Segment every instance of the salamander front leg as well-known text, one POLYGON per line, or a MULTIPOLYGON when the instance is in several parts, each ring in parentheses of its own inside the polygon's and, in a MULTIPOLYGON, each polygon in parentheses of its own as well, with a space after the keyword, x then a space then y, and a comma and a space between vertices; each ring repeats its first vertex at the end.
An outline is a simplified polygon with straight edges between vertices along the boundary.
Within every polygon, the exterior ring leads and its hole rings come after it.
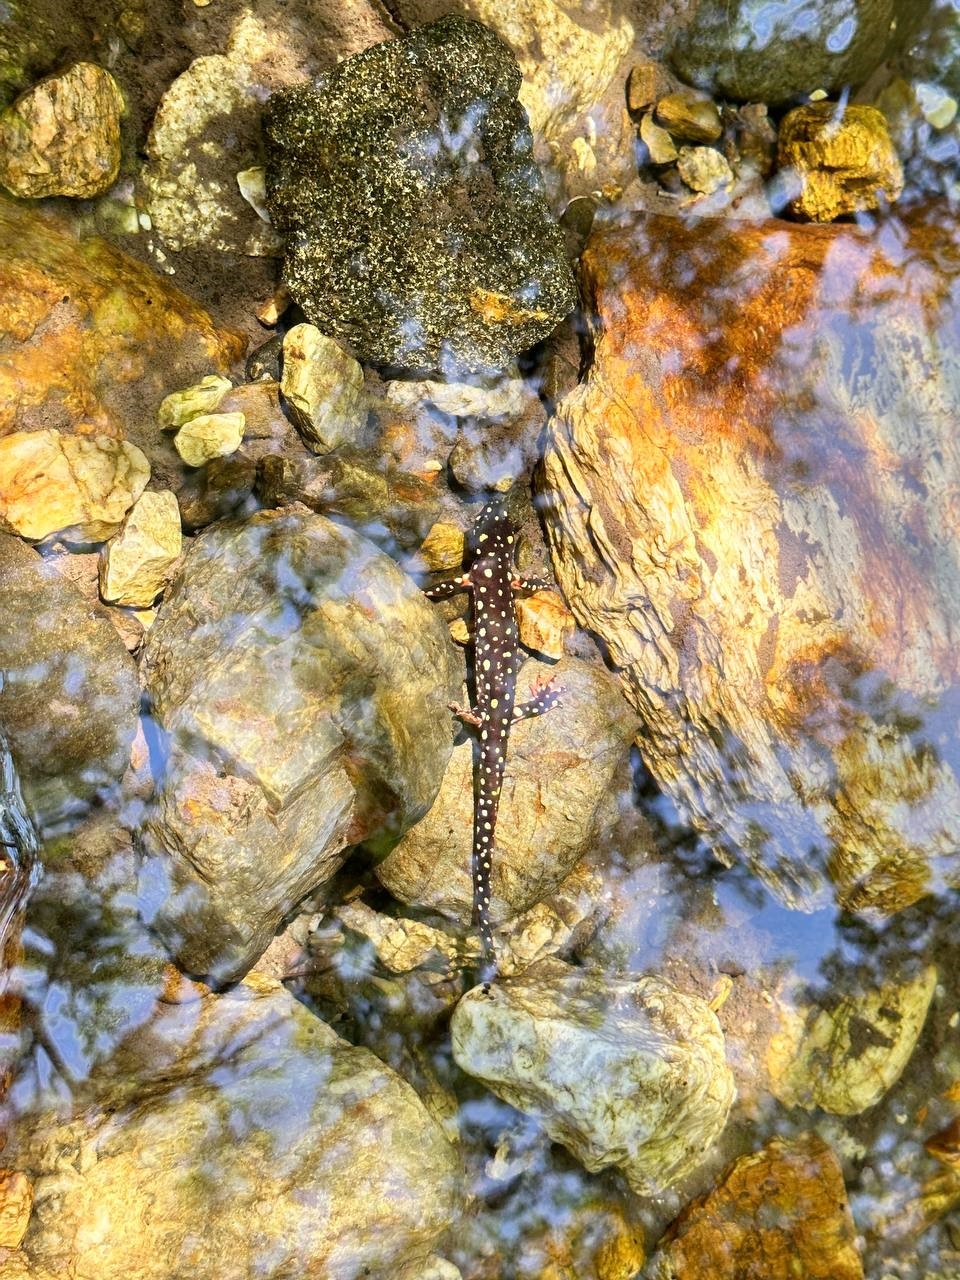
POLYGON ((473 588, 468 574, 464 574, 457 578, 443 581, 424 589, 424 595, 430 600, 443 600, 473 588))
POLYGON ((545 680, 538 677, 531 689, 532 697, 526 702, 516 705, 513 712, 513 722, 540 715, 559 704, 561 695, 564 691, 564 686, 555 683, 552 677, 545 680))
POLYGON ((511 587, 515 590, 534 592, 542 590, 548 590, 557 591, 556 585, 551 581, 541 578, 533 578, 521 576, 515 576, 511 581, 511 587))
POLYGON ((455 716, 463 722, 477 728, 481 726, 482 722, 479 716, 469 708, 464 708, 455 702, 448 702, 448 707, 455 716))

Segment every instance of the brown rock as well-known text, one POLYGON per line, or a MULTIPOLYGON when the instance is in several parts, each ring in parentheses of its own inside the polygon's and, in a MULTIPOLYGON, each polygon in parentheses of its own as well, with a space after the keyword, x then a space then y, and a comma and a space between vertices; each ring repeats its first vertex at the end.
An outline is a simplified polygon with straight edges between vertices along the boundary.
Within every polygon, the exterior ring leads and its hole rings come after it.
POLYGON ((660 98, 671 93, 676 87, 676 80, 666 67, 654 60, 644 60, 634 65, 630 72, 627 83, 627 105, 630 113, 639 114, 654 106, 660 98))
POLYGON ((516 610, 520 639, 524 647, 531 651, 552 659, 559 659, 565 652, 565 639, 571 635, 575 628, 575 619, 556 591, 540 591, 534 595, 516 600, 516 610))
POLYGON ((668 94, 657 101, 655 115, 658 124, 667 130, 673 137, 692 142, 709 143, 717 141, 721 137, 722 129, 719 111, 710 97, 688 90, 668 94))
POLYGON ((758 1152, 738 1159, 713 1191, 689 1205, 661 1242, 651 1268, 651 1280, 796 1280, 862 1280, 863 1270, 840 1166, 830 1148, 813 1133, 791 1140, 774 1139, 758 1152))
POLYGON ((17 197, 36 198, 56 195, 89 198, 105 193, 117 178, 121 156, 120 117, 125 107, 119 88, 110 73, 93 63, 77 62, 58 75, 48 76, 22 95, 0 116, 0 182, 17 197))
POLYGON ((124 437, 145 449, 152 463, 171 455, 156 426, 156 406, 170 386, 183 386, 212 368, 226 368, 243 354, 245 340, 238 334, 216 328, 208 313, 165 279, 97 238, 76 239, 63 223, 31 206, 0 199, 0 335, 4 345, 0 361, 0 436, 16 430, 58 426, 82 433, 124 437))
POLYGON ((649 768, 691 821, 710 833, 723 857, 744 857, 787 903, 823 902, 828 881, 845 906, 897 911, 943 881, 960 882, 960 789, 955 721, 946 710, 960 683, 954 635, 960 625, 960 572, 951 551, 958 523, 959 466, 954 446, 960 387, 950 351, 956 326, 957 227, 904 224, 904 243, 887 257, 880 238, 850 227, 684 223, 668 218, 625 217, 593 232, 582 263, 587 312, 595 315, 595 362, 587 380, 563 401, 548 426, 544 457, 545 519, 557 579, 580 624, 601 636, 646 727, 640 745, 649 768))
POLYGON ((787 178, 791 213, 811 221, 828 222, 846 214, 878 208, 882 200, 895 201, 903 189, 903 171, 882 113, 872 106, 847 106, 838 120, 839 104, 824 101, 806 104, 789 112, 780 125, 778 157, 780 169, 791 171, 787 178))

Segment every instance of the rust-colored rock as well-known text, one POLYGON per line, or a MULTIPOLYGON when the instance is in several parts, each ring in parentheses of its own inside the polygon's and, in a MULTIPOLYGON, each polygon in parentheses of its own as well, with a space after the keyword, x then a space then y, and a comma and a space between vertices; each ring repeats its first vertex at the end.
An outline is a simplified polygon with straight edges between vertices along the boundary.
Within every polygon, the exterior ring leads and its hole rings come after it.
POLYGON ((956 358, 958 229, 938 211, 937 224, 880 225, 874 234, 853 227, 719 222, 626 216, 594 231, 582 260, 588 312, 595 314, 595 358, 588 379, 562 401, 548 429, 541 484, 550 499, 543 508, 558 581, 579 622, 602 637, 646 726, 639 744, 652 773, 725 858, 745 857, 792 906, 826 900, 828 882, 845 907, 895 911, 942 884, 960 882, 960 789, 955 701, 960 687, 960 564, 954 550, 960 521, 960 459, 956 447, 960 368, 956 358))
POLYGON ((817 1280, 862 1280, 863 1270, 840 1167, 831 1149, 813 1133, 790 1140, 773 1139, 760 1152, 737 1159, 716 1188, 687 1207, 661 1242, 651 1272, 651 1280, 817 1280))
POLYGON ((896 201, 903 189, 903 170, 883 115, 875 106, 855 105, 842 109, 838 104, 824 101, 805 104, 788 113, 780 125, 778 153, 780 168, 789 171, 790 210, 799 217, 825 223, 847 214, 879 208, 883 201, 896 201))
POLYGON ((149 268, 95 237, 79 241, 62 221, 31 206, 0 199, 0 436, 22 429, 55 427, 86 435, 123 436, 144 448, 151 460, 170 456, 169 443, 160 439, 155 417, 158 404, 171 387, 183 386, 214 369, 225 369, 242 356, 246 339, 234 332, 217 328, 205 310, 149 268))

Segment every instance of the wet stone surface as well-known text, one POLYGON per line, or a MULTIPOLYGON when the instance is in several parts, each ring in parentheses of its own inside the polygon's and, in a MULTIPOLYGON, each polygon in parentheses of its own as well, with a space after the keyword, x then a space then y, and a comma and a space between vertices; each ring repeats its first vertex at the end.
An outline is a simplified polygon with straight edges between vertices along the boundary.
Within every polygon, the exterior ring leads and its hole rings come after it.
POLYGON ((289 237, 283 281, 312 323, 350 348, 362 361, 417 369, 497 369, 545 335, 574 307, 575 295, 560 232, 549 216, 524 114, 515 97, 521 80, 512 54, 486 27, 451 17, 352 57, 315 83, 275 94, 267 111, 268 201, 275 227, 289 237))

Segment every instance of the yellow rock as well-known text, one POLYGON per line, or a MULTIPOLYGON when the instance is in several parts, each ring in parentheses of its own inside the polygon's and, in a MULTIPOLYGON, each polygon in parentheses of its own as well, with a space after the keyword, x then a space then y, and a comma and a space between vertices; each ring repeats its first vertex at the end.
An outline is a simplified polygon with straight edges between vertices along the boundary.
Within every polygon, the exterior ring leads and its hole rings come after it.
POLYGON ((420 553, 428 569, 433 571, 458 569, 463 563, 465 542, 463 531, 451 524, 439 522, 432 526, 420 548, 420 553))
POLYGON ((180 430, 174 440, 174 445, 181 458, 190 466, 199 467, 216 458, 230 455, 239 448, 243 438, 245 419, 242 412, 223 414, 202 414, 189 420, 180 430))
POLYGON ((0 117, 0 182, 17 197, 36 198, 54 195, 90 198, 106 192, 116 180, 120 162, 120 117, 124 109, 122 94, 110 73, 95 64, 78 62, 57 75, 47 77, 25 92, 0 117))
POLYGON ((810 221, 829 222, 845 214, 878 208, 881 198, 894 202, 903 190, 903 172, 882 112, 871 106, 848 106, 840 116, 838 103, 825 102, 807 103, 789 112, 780 125, 778 161, 781 170, 791 170, 797 190, 788 206, 795 215, 810 221))
POLYGON ((17 1249, 25 1236, 33 1202, 33 1188, 27 1176, 23 1172, 8 1170, 0 1170, 0 1247, 7 1249, 17 1249))
POLYGON ((37 541, 57 532, 78 541, 101 541, 114 534, 148 482, 151 467, 143 453, 134 445, 105 436, 83 437, 62 436, 58 431, 48 430, 35 432, 17 432, 0 439, 0 529, 37 541))
POLYGON ((167 585, 182 545, 180 513, 175 495, 169 489, 161 492, 145 491, 128 514, 120 533, 101 552, 99 571, 100 594, 104 601, 147 610, 167 585))
POLYGON ((284 337, 281 389, 296 427, 307 445, 316 452, 327 453, 342 444, 357 442, 367 417, 363 372, 358 362, 333 340, 320 332, 315 326, 304 323, 292 327, 284 337))
POLYGON ((216 375, 211 375, 202 379, 199 383, 168 395, 162 400, 158 413, 159 424, 163 430, 178 430, 194 417, 215 412, 226 394, 232 390, 232 383, 226 378, 216 375))
POLYGON ((659 125, 655 123, 652 113, 648 112, 642 118, 639 130, 640 138, 647 148, 650 163, 656 165, 672 163, 677 160, 678 154, 677 149, 669 133, 659 125))
POLYGON ((560 659, 564 653, 564 641, 575 630, 575 620, 558 593, 553 591, 541 591, 532 596, 518 598, 515 603, 520 640, 525 648, 553 659, 560 659))

